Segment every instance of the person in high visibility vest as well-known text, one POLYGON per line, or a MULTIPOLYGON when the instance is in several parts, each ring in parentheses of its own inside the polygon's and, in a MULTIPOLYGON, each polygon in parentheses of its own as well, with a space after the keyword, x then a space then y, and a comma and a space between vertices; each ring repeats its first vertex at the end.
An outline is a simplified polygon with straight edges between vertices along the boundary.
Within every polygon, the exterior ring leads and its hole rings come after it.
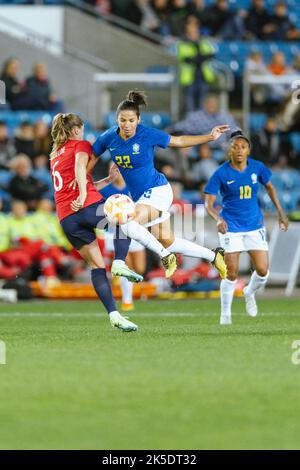
POLYGON ((211 64, 211 60, 215 53, 214 47, 208 39, 201 38, 199 20, 193 16, 189 16, 186 21, 185 34, 182 40, 177 43, 177 55, 179 62, 179 83, 183 88, 186 101, 185 111, 192 111, 200 108, 205 94, 209 87, 216 82, 216 76, 211 64))

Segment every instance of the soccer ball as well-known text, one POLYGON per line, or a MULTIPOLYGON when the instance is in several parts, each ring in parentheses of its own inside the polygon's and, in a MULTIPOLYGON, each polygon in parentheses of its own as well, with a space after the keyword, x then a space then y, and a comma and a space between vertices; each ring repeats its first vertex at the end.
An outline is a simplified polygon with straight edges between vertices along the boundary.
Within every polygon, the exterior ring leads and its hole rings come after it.
POLYGON ((127 195, 123 194, 114 194, 107 199, 104 205, 104 212, 107 219, 109 223, 116 224, 125 224, 134 217, 135 213, 135 205, 133 201, 127 195))

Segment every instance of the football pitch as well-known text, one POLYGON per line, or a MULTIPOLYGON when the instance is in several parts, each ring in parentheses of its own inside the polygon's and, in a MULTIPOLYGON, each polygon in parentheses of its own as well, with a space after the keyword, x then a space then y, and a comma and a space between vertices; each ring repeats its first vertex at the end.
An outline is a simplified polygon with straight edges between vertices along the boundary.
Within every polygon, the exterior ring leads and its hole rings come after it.
POLYGON ((300 339, 300 299, 259 300, 260 315, 254 319, 244 314, 244 303, 241 299, 234 301, 233 326, 219 326, 219 302, 215 300, 155 301, 137 302, 136 311, 129 317, 141 327, 138 333, 126 333, 112 329, 98 302, 33 302, 14 305, 0 305, 0 340, 6 348, 6 364, 0 365, 0 449, 264 449, 281 449, 300 448, 300 364, 296 365, 300 356, 292 347, 293 342, 300 339))

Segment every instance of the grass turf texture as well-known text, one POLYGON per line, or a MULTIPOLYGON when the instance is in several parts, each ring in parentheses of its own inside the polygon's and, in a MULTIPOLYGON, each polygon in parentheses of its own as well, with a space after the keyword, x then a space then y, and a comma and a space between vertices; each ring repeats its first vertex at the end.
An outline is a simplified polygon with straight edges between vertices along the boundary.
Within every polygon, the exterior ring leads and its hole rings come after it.
POLYGON ((0 366, 0 449, 157 449, 300 448, 300 403, 299 398, 300 366, 291 364, 292 342, 300 338, 300 300, 259 300, 260 314, 256 319, 245 316, 243 299, 234 301, 234 325, 219 327, 219 301, 150 301, 137 303, 137 312, 129 317, 140 326, 140 332, 127 334, 112 329, 105 315, 95 315, 102 309, 97 302, 42 302, 0 306, 0 339, 6 342, 8 364, 0 366))

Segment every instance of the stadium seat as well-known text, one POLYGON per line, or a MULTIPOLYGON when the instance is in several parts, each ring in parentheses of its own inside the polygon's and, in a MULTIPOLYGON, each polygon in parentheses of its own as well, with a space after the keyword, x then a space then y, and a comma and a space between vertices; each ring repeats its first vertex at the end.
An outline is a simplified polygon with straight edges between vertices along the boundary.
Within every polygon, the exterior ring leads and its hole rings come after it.
POLYGON ((0 187, 2 188, 6 188, 10 182, 11 179, 13 175, 11 172, 3 170, 0 170, 0 187))
POLYGON ((290 134, 290 140, 293 147, 297 153, 300 153, 300 133, 298 132, 294 132, 290 134))
POLYGON ((266 114, 262 113, 251 113, 250 116, 250 128, 253 133, 257 132, 263 127, 265 123, 267 118, 266 114))

